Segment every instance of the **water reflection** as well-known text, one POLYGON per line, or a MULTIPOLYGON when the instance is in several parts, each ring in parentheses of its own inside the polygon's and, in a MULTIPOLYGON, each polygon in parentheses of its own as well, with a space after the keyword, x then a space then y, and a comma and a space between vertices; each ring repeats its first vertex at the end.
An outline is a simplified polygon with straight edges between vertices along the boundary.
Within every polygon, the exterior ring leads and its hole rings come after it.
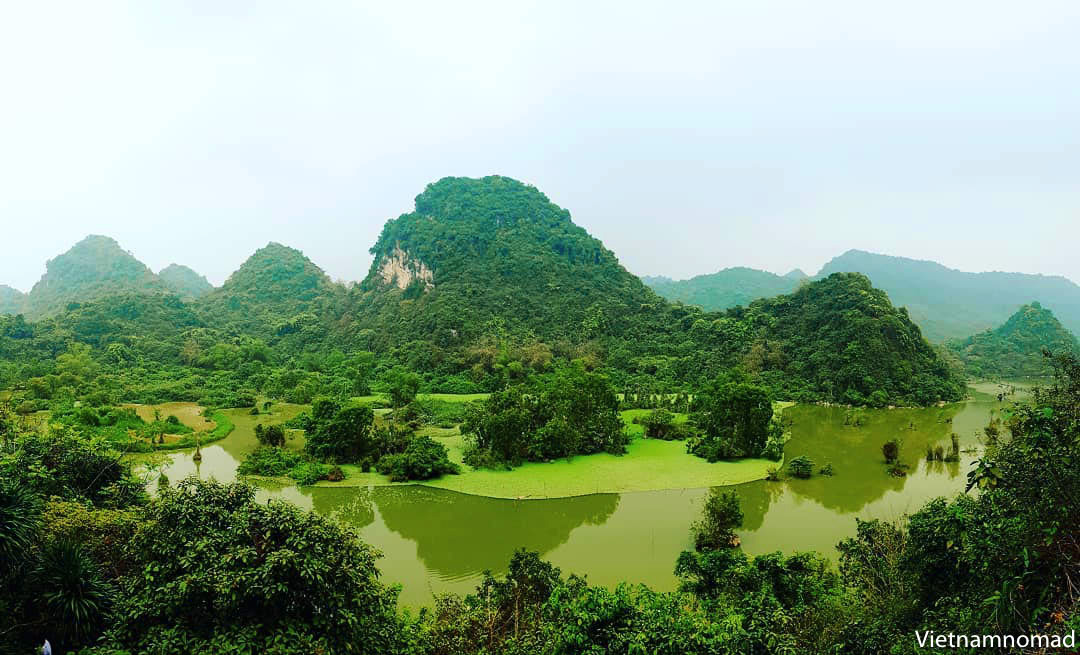
POLYGON ((834 471, 833 477, 818 475, 808 480, 792 480, 789 486, 794 493, 815 501, 827 508, 846 514, 858 512, 889 493, 902 491, 909 479, 918 476, 924 463, 927 446, 949 444, 955 415, 959 412, 961 405, 951 405, 933 409, 902 409, 879 411, 858 411, 837 407, 803 406, 793 407, 784 416, 792 421, 793 437, 786 446, 785 453, 788 459, 804 455, 812 459, 818 467, 830 463, 834 471), (900 463, 906 467, 906 476, 889 475, 881 450, 883 444, 894 439, 900 443, 900 463))
POLYGON ((603 525, 619 507, 620 495, 604 494, 554 500, 510 500, 489 498, 424 487, 380 487, 373 490, 374 501, 382 519, 390 530, 416 543, 418 555, 428 567, 449 580, 475 574, 485 569, 503 570, 515 550, 522 547, 545 554, 567 541, 572 531, 582 525, 603 525))

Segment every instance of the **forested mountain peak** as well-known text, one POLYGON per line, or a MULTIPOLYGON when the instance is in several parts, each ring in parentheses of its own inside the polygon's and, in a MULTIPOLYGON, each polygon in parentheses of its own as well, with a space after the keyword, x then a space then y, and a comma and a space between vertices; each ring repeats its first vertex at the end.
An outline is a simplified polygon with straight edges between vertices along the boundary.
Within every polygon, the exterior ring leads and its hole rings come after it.
POLYGON ((300 251, 273 241, 251 255, 220 287, 212 290, 197 301, 216 325, 229 325, 237 330, 265 338, 279 333, 300 331, 300 324, 311 326, 320 323, 325 313, 332 307, 339 289, 324 272, 300 251))
POLYGON ((18 290, 6 285, 0 285, 0 314, 19 314, 23 309, 23 304, 25 300, 25 294, 18 290))
POLYGON ((962 338, 1005 322, 1018 306, 1035 299, 1054 311, 1068 328, 1074 331, 1080 330, 1080 286, 1063 277, 1020 273, 996 272, 973 273, 956 270, 935 262, 872 253, 859 250, 849 250, 824 265, 817 277, 824 277, 835 272, 859 272, 867 275, 875 286, 887 292, 894 303, 907 307, 928 338, 933 341, 962 338))
POLYGON ((740 305, 746 305, 757 299, 793 292, 806 275, 797 269, 783 277, 766 271, 743 267, 732 267, 710 274, 700 275, 689 279, 676 281, 666 278, 644 278, 645 282, 655 291, 667 299, 699 306, 707 310, 721 310, 740 305))
POLYGON ((36 283, 27 296, 25 310, 29 316, 38 317, 53 314, 64 309, 69 303, 89 301, 109 294, 134 292, 139 293, 165 291, 164 287, 148 267, 122 248, 114 239, 99 235, 90 235, 62 254, 47 262, 45 275, 36 283))
POLYGON ((795 268, 787 273, 783 277, 788 279, 801 280, 806 279, 809 277, 804 271, 799 268, 795 268))
POLYGON ((1075 336, 1060 323, 1052 311, 1043 307, 1036 301, 1021 307, 1001 326, 966 338, 949 343, 949 348, 954 351, 963 363, 966 371, 971 376, 1001 378, 1046 375, 1050 370, 1050 364, 1042 354, 1045 349, 1055 354, 1080 353, 1080 345, 1075 336))
POLYGON ((158 272, 158 276, 162 283, 172 292, 184 299, 196 299, 210 292, 214 288, 206 278, 187 266, 173 263, 158 272))
POLYGON ((370 252, 375 256, 370 271, 360 288, 367 309, 388 321, 422 321, 449 335, 474 332, 496 317, 512 326, 525 324, 538 334, 576 334, 590 306, 614 307, 639 306, 660 300, 620 264, 613 253, 571 220, 570 213, 552 202, 536 188, 506 177, 491 176, 482 178, 444 178, 428 186, 415 200, 415 210, 387 222, 370 252))
POLYGON ((441 278, 486 265, 485 259, 539 264, 543 259, 558 265, 554 273, 563 273, 575 266, 595 266, 608 268, 632 278, 619 264, 613 253, 571 220, 570 213, 553 203, 535 187, 501 176, 489 176, 480 179, 447 177, 429 185, 415 200, 415 210, 387 222, 371 253, 376 256, 366 282, 388 282, 383 272, 387 261, 396 259, 422 272, 420 279, 437 283, 441 278))
POLYGON ((276 299, 299 293, 298 299, 309 298, 332 285, 330 279, 321 268, 316 265, 300 251, 276 242, 271 242, 255 252, 229 277, 221 288, 223 294, 243 293, 257 291, 261 295, 276 299))
POLYGON ((955 400, 962 396, 963 384, 953 377, 945 363, 925 339, 904 308, 895 308, 886 293, 874 287, 866 276, 856 273, 839 273, 800 286, 794 293, 756 300, 746 308, 733 308, 726 313, 752 326, 754 340, 743 359, 744 366, 780 388, 790 385, 791 390, 811 390, 810 396, 824 397, 847 403, 880 405, 897 397, 908 403, 926 404, 938 399, 955 400))

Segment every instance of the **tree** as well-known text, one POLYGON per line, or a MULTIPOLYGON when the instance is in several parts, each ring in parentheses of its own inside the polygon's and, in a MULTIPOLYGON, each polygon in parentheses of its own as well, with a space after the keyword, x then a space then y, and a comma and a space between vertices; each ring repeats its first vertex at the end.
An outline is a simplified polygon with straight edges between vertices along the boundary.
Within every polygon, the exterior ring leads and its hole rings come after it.
POLYGON ((403 453, 386 455, 379 460, 377 468, 379 472, 390 476, 393 481, 424 480, 436 478, 446 474, 459 474, 459 467, 448 459, 447 448, 426 435, 412 438, 403 453))
POLYGON ((285 445, 286 436, 284 427, 280 425, 269 425, 257 424, 255 428, 256 439, 260 444, 270 446, 280 447, 285 445))
POLYGON ((737 545, 738 539, 733 530, 742 525, 744 516, 736 493, 725 491, 719 488, 711 488, 703 506, 701 518, 693 523, 691 529, 694 536, 695 548, 699 551, 727 548, 737 545))
POLYGON ((387 390, 390 396, 392 406, 396 410, 409 404, 416 398, 420 384, 420 377, 416 374, 399 367, 396 367, 387 373, 385 379, 387 390))
POLYGON ((138 652, 222 652, 230 644, 242 644, 252 652, 305 653, 385 653, 402 651, 400 622, 396 614, 396 591, 378 582, 375 551, 339 524, 281 501, 255 502, 253 488, 239 483, 226 485, 189 478, 166 490, 147 506, 145 518, 132 539, 130 573, 120 579, 121 590, 114 608, 115 621, 104 642, 114 648, 138 652))
POLYGON ((463 433, 471 436, 477 449, 494 453, 502 462, 513 463, 521 461, 526 454, 522 436, 530 434, 535 427, 534 420, 533 399, 525 395, 518 384, 505 390, 493 393, 483 403, 470 403, 466 410, 465 418, 461 428, 463 433))
POLYGON ((712 461, 734 457, 755 457, 760 455, 765 448, 770 435, 770 422, 773 416, 772 401, 766 388, 748 382, 745 377, 735 375, 719 378, 709 385, 694 400, 694 420, 703 433, 700 438, 688 442, 688 451, 712 461))
POLYGON ((323 404, 313 407, 313 429, 306 439, 305 450, 314 457, 325 460, 332 459, 342 462, 357 462, 375 452, 376 444, 373 432, 374 414, 371 408, 366 405, 351 406, 339 409, 327 418, 329 407, 323 404))

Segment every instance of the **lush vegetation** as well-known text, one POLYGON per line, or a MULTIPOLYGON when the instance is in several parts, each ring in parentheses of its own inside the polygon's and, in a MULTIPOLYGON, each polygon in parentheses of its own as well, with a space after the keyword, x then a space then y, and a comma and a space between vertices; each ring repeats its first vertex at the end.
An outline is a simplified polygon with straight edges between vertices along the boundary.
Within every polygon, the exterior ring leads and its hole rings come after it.
POLYGON ((89 655, 128 652, 309 653, 672 653, 915 653, 915 630, 962 634, 1061 635, 1079 627, 1075 581, 1080 573, 1080 506, 1073 501, 1080 490, 1080 362, 1070 356, 1056 360, 1056 383, 1008 411, 967 480, 973 492, 931 501, 902 522, 859 522, 857 535, 841 544, 839 570, 816 554, 746 556, 735 545, 743 514, 733 496, 717 491, 706 497, 701 520, 692 527, 695 546, 672 563, 681 582, 678 592, 660 593, 641 586, 596 587, 525 552, 515 554, 505 577, 486 576, 473 595, 438 597, 434 609, 413 617, 396 611, 394 590, 379 583, 375 554, 352 533, 329 520, 281 502, 255 503, 250 487, 189 480, 163 485, 152 499, 108 442, 58 423, 36 429, 22 425, 15 413, 5 409, 0 427, 0 635, 22 653, 48 637, 61 652, 83 648, 89 655))
POLYGON ((839 273, 805 286, 790 295, 756 301, 748 307, 729 310, 725 319, 713 323, 709 330, 720 334, 739 323, 749 332, 748 347, 742 359, 745 368, 779 397, 796 400, 824 399, 855 405, 928 404, 937 399, 956 400, 963 396, 963 386, 909 318, 905 309, 895 309, 884 292, 874 288, 864 275, 839 273))
POLYGON ((783 276, 764 271, 742 267, 735 267, 722 270, 716 273, 697 276, 689 279, 676 281, 663 277, 642 277, 643 282, 666 299, 699 306, 708 311, 723 310, 738 306, 745 306, 758 299, 792 293, 808 278, 803 272, 797 269, 783 276))
POLYGON ((92 237, 51 262, 49 271, 22 305, 46 308, 21 316, 0 316, 0 388, 14 390, 25 413, 50 408, 58 401, 81 400, 94 405, 191 401, 210 407, 251 407, 257 397, 307 404, 320 395, 341 400, 385 391, 396 409, 404 405, 393 394, 495 392, 579 361, 586 370, 605 374, 620 394, 691 394, 706 383, 738 367, 780 399, 916 405, 959 396, 959 386, 907 317, 860 276, 841 276, 806 284, 794 293, 717 313, 665 301, 623 268, 613 254, 536 189, 505 177, 448 178, 431 185, 416 200, 416 210, 388 222, 372 250, 376 258, 365 281, 349 288, 333 282, 300 252, 273 242, 252 255, 220 288, 207 290, 179 266, 158 277, 108 239, 92 237))
POLYGON ((783 452, 783 428, 778 417, 774 417, 773 403, 766 389, 751 383, 744 376, 734 375, 716 380, 695 396, 692 405, 694 423, 701 433, 691 438, 687 445, 688 451, 711 462, 742 457, 761 457, 779 461, 783 452))
POLYGON ((1080 353, 1080 343, 1072 333, 1065 329, 1050 310, 1042 307, 1037 301, 1022 307, 1001 326, 948 344, 962 364, 967 375, 979 378, 1010 379, 1021 377, 1048 375, 1052 370, 1043 354, 1044 350, 1060 354, 1080 353))
POLYGON ((129 253, 123 250, 115 240, 105 236, 91 235, 82 240, 67 252, 47 262, 45 274, 26 296, 22 310, 29 317, 37 318, 62 312, 72 305, 123 292, 162 293, 166 291, 166 287, 151 270, 129 253))
POLYGON ((238 467, 237 472, 241 475, 253 475, 269 477, 289 477, 301 485, 311 485, 322 480, 340 481, 345 477, 340 467, 333 467, 298 453, 293 452, 279 446, 262 445, 247 455, 238 467))
POLYGON ((629 440, 619 416, 619 402, 609 382, 601 375, 587 372, 581 366, 571 366, 542 377, 528 385, 516 385, 492 394, 485 401, 473 405, 467 411, 461 431, 473 440, 465 461, 474 466, 513 466, 525 461, 544 461, 558 458, 604 452, 615 454, 624 453, 629 440))
POLYGON ((14 315, 23 312, 23 304, 25 300, 25 294, 7 285, 0 284, 0 314, 9 314, 14 315))

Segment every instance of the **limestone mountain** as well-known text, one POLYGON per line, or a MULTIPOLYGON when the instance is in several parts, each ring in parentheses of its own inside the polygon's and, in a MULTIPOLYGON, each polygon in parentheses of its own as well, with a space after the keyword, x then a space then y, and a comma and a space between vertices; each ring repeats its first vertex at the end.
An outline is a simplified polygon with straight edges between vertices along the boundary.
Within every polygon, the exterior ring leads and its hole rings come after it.
POLYGON ((713 273, 677 281, 664 277, 646 277, 642 280, 659 294, 669 300, 700 306, 707 310, 721 310, 740 305, 746 305, 755 300, 793 292, 807 276, 797 269, 783 276, 760 270, 743 267, 732 267, 713 273))
POLYGON ((1065 329, 1052 312, 1035 302, 1020 307, 1002 326, 963 339, 950 342, 948 346, 961 360, 968 375, 983 378, 1003 378, 1048 375, 1052 369, 1042 353, 1045 349, 1055 354, 1080 354, 1080 344, 1072 333, 1065 329))
POLYGON ((412 339, 422 334, 441 343, 466 342, 482 336, 496 320, 512 332, 529 331, 545 339, 590 337, 619 330, 626 320, 661 300, 622 265, 608 248, 571 221, 570 214, 533 187, 506 177, 493 176, 480 179, 446 178, 430 185, 415 199, 415 210, 387 222, 371 252, 375 257, 369 273, 358 289, 357 313, 366 315, 373 326, 387 328, 386 339, 412 339))
POLYGON ((115 240, 105 236, 91 235, 76 244, 66 252, 47 262, 45 275, 33 286, 26 298, 25 311, 28 317, 35 318, 52 315, 67 308, 69 304, 84 302, 119 293, 159 293, 167 290, 148 267, 122 248, 115 240))
POLYGON ((951 269, 937 263, 851 250, 827 263, 818 274, 820 278, 835 272, 859 272, 869 277, 874 286, 886 292, 895 304, 907 307, 913 320, 919 324, 927 338, 934 341, 962 338, 1004 323, 1019 306, 1034 299, 1055 312, 1065 326, 1075 332, 1080 330, 1080 286, 1063 277, 1001 272, 970 273, 951 269))
POLYGON ((325 273, 300 251, 277 243, 272 242, 252 254, 220 287, 212 290, 196 302, 210 321, 218 325, 229 325, 239 331, 263 337, 300 330, 300 324, 315 325, 329 309, 340 290, 325 273))
POLYGON ((0 314, 17 314, 22 313, 26 295, 18 290, 6 285, 0 285, 0 314))
POLYGON ((742 367, 769 382, 774 389, 786 391, 784 397, 799 399, 823 398, 843 403, 882 405, 895 400, 910 404, 927 404, 936 400, 956 400, 962 396, 963 387, 940 356, 925 339, 904 308, 895 308, 883 291, 872 286, 869 279, 860 274, 835 274, 801 286, 792 294, 757 300, 748 306, 729 309, 725 318, 706 328, 719 334, 743 332, 742 367))
POLYGON ((173 263, 158 272, 158 276, 160 280, 171 292, 185 300, 190 300, 198 298, 210 292, 213 288, 206 278, 188 267, 173 263))

